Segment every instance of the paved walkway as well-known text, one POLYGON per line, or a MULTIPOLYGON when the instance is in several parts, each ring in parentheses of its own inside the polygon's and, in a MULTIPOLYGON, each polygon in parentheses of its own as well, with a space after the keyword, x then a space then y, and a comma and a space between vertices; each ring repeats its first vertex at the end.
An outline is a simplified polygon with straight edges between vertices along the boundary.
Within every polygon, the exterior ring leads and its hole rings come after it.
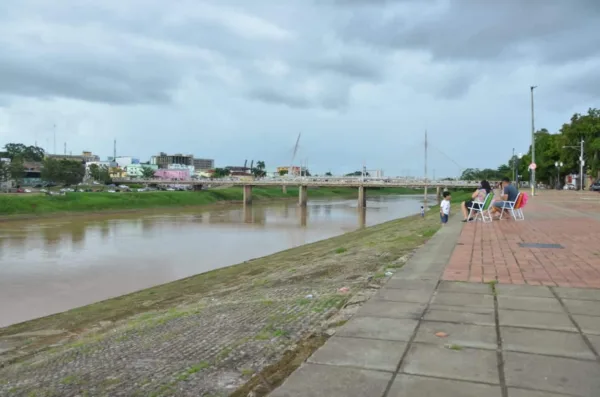
POLYGON ((600 248, 595 204, 586 203, 580 207, 572 199, 568 210, 561 211, 558 196, 547 194, 531 200, 523 227, 515 223, 471 224, 464 226, 456 217, 430 240, 348 323, 277 389, 271 393, 271 397, 365 397, 483 397, 552 397, 567 396, 596 397, 600 394, 600 291, 592 288, 570 288, 556 285, 575 285, 596 286, 598 269, 593 250, 600 248), (521 252, 517 242, 561 243, 565 248, 559 253, 549 254, 541 248, 521 252), (445 280, 439 280, 444 277, 466 281, 497 280, 501 283, 473 283, 445 280), (511 251, 505 257, 494 244, 511 251), (544 240, 530 240, 544 232, 544 240), (488 267, 494 269, 494 277, 486 272, 488 267), (478 268, 482 268, 481 275, 474 277, 478 268), (577 226, 586 228, 586 233, 580 232, 577 226), (590 220, 582 219, 586 211, 590 220), (521 277, 512 276, 516 269, 521 277), (550 209, 550 215, 539 212, 550 209))

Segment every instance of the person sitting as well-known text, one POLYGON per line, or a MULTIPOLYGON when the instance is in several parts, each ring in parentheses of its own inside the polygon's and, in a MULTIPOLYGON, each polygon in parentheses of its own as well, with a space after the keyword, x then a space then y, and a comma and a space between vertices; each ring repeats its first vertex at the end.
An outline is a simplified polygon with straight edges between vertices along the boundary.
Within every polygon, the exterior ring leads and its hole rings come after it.
POLYGON ((492 204, 492 213, 495 214, 495 219, 499 219, 501 213, 504 209, 509 207, 509 203, 514 203, 518 196, 519 192, 516 186, 512 184, 509 178, 504 177, 501 184, 502 188, 501 199, 496 201, 492 204))
POLYGON ((486 196, 492 191, 490 184, 487 180, 482 180, 479 187, 475 191, 472 195, 472 199, 461 203, 461 208, 463 215, 463 222, 474 220, 471 218, 467 219, 470 211, 472 208, 479 209, 484 201, 486 196))

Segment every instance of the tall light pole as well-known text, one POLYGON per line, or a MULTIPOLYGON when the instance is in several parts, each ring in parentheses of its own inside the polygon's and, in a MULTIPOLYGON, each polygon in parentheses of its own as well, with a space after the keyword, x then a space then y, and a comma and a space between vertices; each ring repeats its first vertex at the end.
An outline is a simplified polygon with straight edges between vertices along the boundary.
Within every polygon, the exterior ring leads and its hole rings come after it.
POLYGON ((561 162, 557 161, 556 163, 555 161, 555 165, 557 169, 557 178, 556 189, 559 190, 560 188, 560 168, 564 166, 563 162, 561 162))
POLYGON ((580 150, 580 155, 579 159, 580 163, 580 190, 583 191, 584 189, 584 179, 583 170, 585 162, 584 159, 584 141, 582 137, 580 141, 580 146, 563 146, 563 148, 575 148, 580 150))
POLYGON ((516 164, 516 178, 515 178, 517 189, 519 186, 519 163, 523 156, 522 152, 521 154, 520 152, 517 157, 516 164))
MULTIPOLYGON (((534 90, 538 86, 530 86, 531 98, 531 135, 532 157, 531 162, 535 165, 535 134, 534 111, 534 90)), ((535 194, 536 177, 535 172, 535 166, 531 170, 531 193, 533 197, 535 194)))
POLYGON ((515 165, 515 148, 513 148, 512 151, 512 163, 513 173, 512 180, 515 181, 516 170, 515 165))

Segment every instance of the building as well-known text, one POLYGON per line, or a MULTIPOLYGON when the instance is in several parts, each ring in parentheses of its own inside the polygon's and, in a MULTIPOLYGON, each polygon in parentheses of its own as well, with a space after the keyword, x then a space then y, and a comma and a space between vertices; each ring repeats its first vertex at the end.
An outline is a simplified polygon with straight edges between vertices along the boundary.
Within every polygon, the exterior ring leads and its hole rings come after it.
POLYGON ((189 180, 191 176, 188 168, 182 169, 166 169, 158 169, 155 173, 155 178, 165 179, 170 180, 189 180))
POLYGON ((139 164, 131 164, 127 165, 124 167, 125 175, 127 178, 142 178, 143 176, 143 169, 145 168, 149 168, 155 171, 159 170, 157 165, 147 164, 141 164, 137 163, 139 164))
POLYGON ((140 160, 136 158, 134 158, 130 156, 117 156, 116 158, 112 158, 112 161, 115 162, 118 167, 123 168, 129 165, 136 164, 140 164, 140 160))
POLYGON ((304 167, 292 166, 279 166, 281 167, 277 167, 277 174, 280 175, 286 174, 295 175, 301 175, 299 174, 304 173, 308 170, 304 167), (291 168, 291 173, 290 171, 291 168))
POLYGON ((46 154, 46 157, 51 159, 62 160, 79 161, 85 163, 92 162, 96 162, 100 161, 100 157, 88 151, 84 151, 81 155, 77 155, 55 154, 46 154))
POLYGON ((174 164, 178 164, 192 166, 194 165, 194 157, 190 154, 186 155, 180 154, 169 155, 163 152, 158 153, 160 154, 151 157, 150 164, 157 165, 160 169, 164 168, 166 169, 170 165, 174 164))
POLYGON ((214 169, 214 160, 212 159, 204 159, 194 158, 193 161, 193 165, 196 171, 202 170, 201 171, 207 170, 214 169))
POLYGON ((23 186, 34 186, 42 183, 41 176, 42 162, 27 162, 27 161, 23 163, 24 167, 24 174, 22 182, 23 186))

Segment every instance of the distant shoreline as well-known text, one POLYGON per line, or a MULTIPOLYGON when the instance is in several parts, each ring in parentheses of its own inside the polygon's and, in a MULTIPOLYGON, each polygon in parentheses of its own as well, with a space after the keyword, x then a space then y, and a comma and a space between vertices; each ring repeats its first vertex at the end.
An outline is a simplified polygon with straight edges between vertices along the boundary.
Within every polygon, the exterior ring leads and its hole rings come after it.
MULTIPOLYGON (((29 195, 25 194, 13 195, 0 195, 0 221, 22 221, 52 218, 60 216, 88 216, 135 213, 140 212, 179 208, 189 208, 213 206, 236 205, 243 203, 243 192, 241 188, 231 188, 209 190, 194 192, 189 191, 181 192, 139 192, 117 193, 68 193, 62 196, 29 195)), ((298 199, 298 188, 288 187, 285 193, 280 187, 253 188, 253 200, 262 202, 298 199)), ((331 197, 350 198, 357 196, 356 189, 350 188, 322 188, 309 190, 309 198, 327 198, 331 197)), ((385 188, 383 189, 369 189, 369 196, 394 195, 419 195, 419 190, 404 188, 385 188)))

